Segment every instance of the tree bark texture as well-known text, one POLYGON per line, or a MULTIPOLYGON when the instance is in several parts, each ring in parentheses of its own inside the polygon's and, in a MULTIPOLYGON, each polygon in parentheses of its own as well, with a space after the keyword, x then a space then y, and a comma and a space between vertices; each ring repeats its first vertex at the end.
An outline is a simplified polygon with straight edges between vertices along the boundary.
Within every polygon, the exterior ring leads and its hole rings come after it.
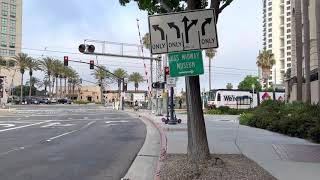
POLYGON ((295 10, 294 14, 295 22, 296 43, 296 58, 297 66, 296 64, 297 72, 297 101, 302 101, 302 60, 302 30, 301 5, 301 0, 295 0, 295 10))
POLYGON ((309 12, 309 0, 303 0, 302 6, 303 8, 303 18, 304 26, 303 24, 304 36, 304 52, 305 70, 306 88, 306 103, 310 104, 311 102, 311 93, 310 74, 310 31, 309 12))

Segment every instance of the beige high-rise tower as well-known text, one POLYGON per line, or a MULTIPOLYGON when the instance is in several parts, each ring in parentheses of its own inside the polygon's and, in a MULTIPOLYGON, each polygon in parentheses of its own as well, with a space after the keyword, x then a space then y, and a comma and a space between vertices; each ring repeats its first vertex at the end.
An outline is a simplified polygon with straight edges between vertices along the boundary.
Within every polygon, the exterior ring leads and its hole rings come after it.
POLYGON ((1 18, 0 29, 1 34, 0 37, 0 55, 6 59, 0 62, 0 76, 4 81, 4 90, 5 88, 4 96, 8 96, 11 92, 12 88, 20 84, 21 78, 20 74, 19 69, 11 59, 10 57, 12 57, 21 52, 22 30, 22 0, 0 0, 0 20, 1 18))
MULTIPOLYGON (((292 62, 291 53, 292 45, 291 38, 291 4, 290 0, 263 0, 263 48, 267 50, 271 50, 274 56, 276 62, 271 71, 272 72, 268 81, 269 85, 282 85, 284 82, 284 77, 287 70, 292 67, 291 60, 292 62)), ((261 79, 262 74, 259 72, 261 79)))

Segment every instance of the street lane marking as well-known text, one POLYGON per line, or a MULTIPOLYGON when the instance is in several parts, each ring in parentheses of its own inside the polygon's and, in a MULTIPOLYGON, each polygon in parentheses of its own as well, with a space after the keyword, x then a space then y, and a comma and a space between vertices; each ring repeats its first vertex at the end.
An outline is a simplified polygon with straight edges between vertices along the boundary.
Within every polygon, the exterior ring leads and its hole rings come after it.
POLYGON ((1 127, 8 128, 16 126, 13 124, 0 124, 0 127, 3 126, 1 127))
POLYGON ((32 126, 38 125, 50 122, 52 121, 50 120, 41 122, 38 123, 30 124, 22 126, 14 127, 6 129, 0 130, 0 134, 2 132, 6 132, 7 131, 19 129, 32 126))
POLYGON ((120 121, 108 121, 104 122, 107 124, 114 123, 120 123, 129 122, 131 121, 126 121, 122 120, 120 121))
POLYGON ((55 139, 68 135, 73 133, 79 131, 88 127, 97 121, 93 121, 91 122, 90 122, 84 126, 80 128, 79 129, 64 133, 54 137, 52 137, 46 140, 48 142, 50 142, 55 139))
POLYGON ((54 123, 50 123, 46 125, 40 127, 43 127, 41 128, 54 127, 67 127, 75 125, 73 124, 61 124, 60 122, 56 122, 54 123))
POLYGON ((20 147, 16 148, 13 148, 13 149, 6 152, 0 153, 0 156, 6 155, 12 152, 26 149, 28 147, 20 147))

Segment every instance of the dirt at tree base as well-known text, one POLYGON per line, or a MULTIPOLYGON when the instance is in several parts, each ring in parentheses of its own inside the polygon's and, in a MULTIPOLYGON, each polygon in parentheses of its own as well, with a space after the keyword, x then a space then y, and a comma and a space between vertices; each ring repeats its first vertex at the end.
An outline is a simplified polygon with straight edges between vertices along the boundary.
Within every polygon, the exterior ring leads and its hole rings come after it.
POLYGON ((163 180, 277 180, 275 178, 253 161, 249 159, 243 155, 223 154, 215 155, 211 155, 211 158, 206 163, 199 166, 200 176, 196 177, 192 170, 192 166, 187 159, 187 155, 183 154, 168 154, 166 158, 161 166, 160 179, 163 180))

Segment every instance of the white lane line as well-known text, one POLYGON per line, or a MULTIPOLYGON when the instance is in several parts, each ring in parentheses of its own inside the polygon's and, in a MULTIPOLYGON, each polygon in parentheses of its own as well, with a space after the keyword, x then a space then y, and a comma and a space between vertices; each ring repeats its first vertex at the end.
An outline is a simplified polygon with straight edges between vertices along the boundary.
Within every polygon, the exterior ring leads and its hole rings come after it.
POLYGON ((90 126, 91 125, 97 121, 93 121, 91 122, 90 122, 84 126, 80 128, 79 129, 64 133, 54 137, 52 137, 46 140, 48 142, 49 142, 55 139, 65 136, 69 134, 71 134, 75 132, 79 131, 90 126))
POLYGON ((2 124, 1 122, 0 127, 3 126, 1 127, 8 128, 16 126, 13 124, 2 124))
POLYGON ((0 153, 0 156, 3 156, 8 154, 12 152, 23 150, 32 146, 28 146, 22 147, 24 146, 20 147, 14 148, 13 149, 6 152, 4 152, 0 153))
POLYGON ((0 130, 0 134, 2 132, 6 132, 7 131, 19 129, 28 127, 42 124, 47 123, 52 121, 50 120, 41 122, 38 123, 30 124, 23 126, 14 127, 6 129, 0 130))
POLYGON ((120 120, 122 121, 108 121, 104 122, 107 124, 114 123, 121 123, 130 122, 128 121, 120 120))

